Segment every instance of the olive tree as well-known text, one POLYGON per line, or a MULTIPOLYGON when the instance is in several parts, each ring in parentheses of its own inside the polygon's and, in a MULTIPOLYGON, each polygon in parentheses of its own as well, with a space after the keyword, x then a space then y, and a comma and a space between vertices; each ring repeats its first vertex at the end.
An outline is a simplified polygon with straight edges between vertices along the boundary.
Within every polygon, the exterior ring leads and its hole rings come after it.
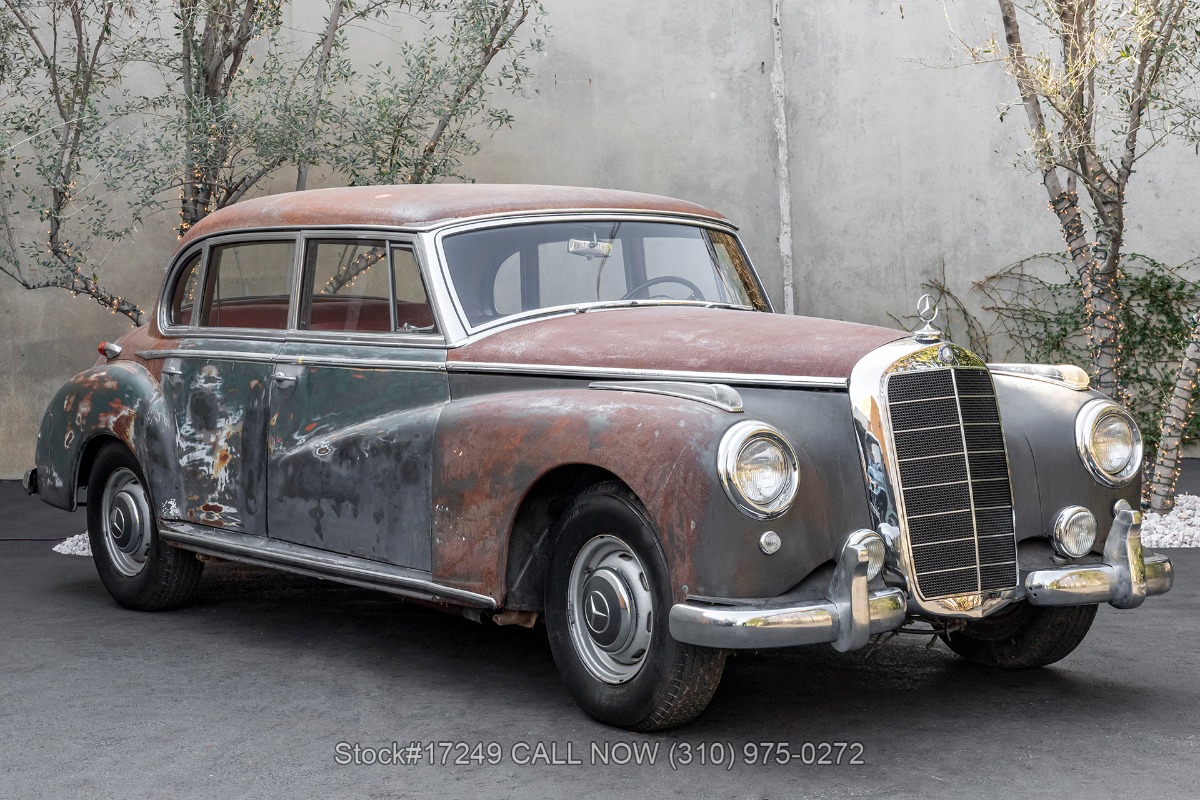
MULTIPOLYGON (((1196 142, 1200 128, 1200 2, 1188 0, 998 0, 1003 33, 982 46, 970 48, 977 60, 1001 59, 1015 83, 1025 114, 1030 145, 1026 155, 1048 194, 1049 208, 1059 227, 1086 305, 1091 369, 1097 388, 1123 401, 1120 263, 1125 240, 1128 187, 1141 160, 1173 137, 1196 142)), ((1190 395, 1185 409, 1176 399, 1163 410, 1164 429, 1150 491, 1158 508, 1171 502, 1180 437, 1191 403, 1190 395)), ((1184 361, 1181 380, 1196 371, 1184 361)))
POLYGON ((152 208, 154 189, 137 169, 141 161, 131 150, 129 136, 117 124, 136 115, 142 101, 126 98, 119 83, 126 66, 147 57, 147 39, 132 18, 136 3, 120 0, 0 0, 0 174, 0 270, 27 289, 59 288, 94 299, 103 306, 138 323, 143 310, 106 285, 99 273, 99 264, 115 244, 129 237, 147 209, 152 208), (119 189, 125 201, 111 199, 119 189))
POLYGON ((130 237, 146 214, 177 200, 181 234, 210 212, 246 197, 285 168, 296 168, 296 189, 306 188, 310 166, 320 165, 352 182, 424 182, 460 176, 461 159, 478 151, 482 132, 512 122, 512 114, 492 102, 498 92, 522 93, 529 73, 525 57, 543 46, 544 12, 538 0, 328 0, 325 22, 316 36, 284 28, 285 0, 0 0, 0 269, 27 289, 58 287, 85 295, 138 324, 143 310, 107 286, 100 273, 104 255, 117 243, 130 237), (398 70, 367 62, 355 51, 347 32, 368 24, 397 42, 398 70), (156 84, 141 70, 137 94, 126 90, 121 81, 135 61, 156 67, 162 83, 156 84))
POLYGON ((493 90, 520 91, 529 73, 524 57, 542 46, 543 10, 537 0, 330 0, 321 35, 304 48, 281 26, 283 5, 279 0, 177 0, 175 34, 180 50, 169 62, 180 78, 181 92, 158 140, 158 149, 176 163, 180 179, 181 232, 212 211, 238 201, 283 167, 296 167, 296 189, 306 188, 310 166, 321 164, 343 174, 351 182, 425 182, 457 175, 462 157, 478 151, 477 127, 510 124, 512 116, 490 103, 493 90), (417 35, 397 45, 403 67, 396 71, 380 64, 358 65, 346 32, 361 21, 386 29, 395 19, 401 24, 390 31, 417 35), (517 32, 531 21, 532 37, 518 41, 517 32), (257 64, 253 64, 255 43, 260 41, 257 64))

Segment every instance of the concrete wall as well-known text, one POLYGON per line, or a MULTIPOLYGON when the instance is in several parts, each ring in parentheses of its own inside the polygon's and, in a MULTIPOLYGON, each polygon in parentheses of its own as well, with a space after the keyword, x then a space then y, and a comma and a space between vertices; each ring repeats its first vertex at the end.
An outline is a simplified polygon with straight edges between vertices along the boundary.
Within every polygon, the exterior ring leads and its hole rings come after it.
MULTIPOLYGON (((1059 235, 1037 178, 1012 165, 1026 141, 1020 112, 998 122, 996 106, 1016 93, 999 66, 948 67, 953 50, 944 3, 933 0, 894 0, 784 0, 781 24, 787 82, 797 311, 882 324, 911 313, 923 281, 945 269, 949 282, 961 287, 1031 253, 1060 250, 1059 235)), ((466 170, 480 181, 574 184, 633 189, 681 197, 719 208, 741 226, 746 243, 773 296, 782 307, 777 173, 770 79, 773 51, 770 0, 733 0, 699 3, 682 0, 545 0, 553 30, 545 52, 532 58, 534 95, 508 101, 517 123, 488 141, 466 170)), ((49 397, 66 377, 94 362, 96 342, 119 335, 128 326, 90 301, 53 291, 27 293, 5 278, 0 281, 0 337, 5 343, 0 402, 0 477, 14 477, 31 463, 36 424, 49 397)), ((1175 146, 1150 157, 1134 177, 1130 198, 1128 248, 1177 264, 1200 253, 1200 231, 1195 224, 1200 161, 1188 148, 1175 146)), ((150 221, 134 242, 104 259, 109 283, 149 305, 174 242, 170 214, 150 221)), ((949 4, 950 22, 965 39, 980 38, 995 20, 992 2, 949 4)), ((320 29, 322 0, 302 0, 287 22, 301 32, 320 29)), ((370 60, 389 57, 388 40, 362 31, 355 36, 370 60)))

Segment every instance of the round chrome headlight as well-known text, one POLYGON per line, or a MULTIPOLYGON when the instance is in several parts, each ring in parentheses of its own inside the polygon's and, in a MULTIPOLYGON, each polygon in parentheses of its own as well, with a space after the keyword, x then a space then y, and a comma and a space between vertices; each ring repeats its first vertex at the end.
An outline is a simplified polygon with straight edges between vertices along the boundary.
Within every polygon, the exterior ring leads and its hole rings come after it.
POLYGON ((1131 416, 1111 400, 1098 398, 1084 405, 1077 416, 1076 427, 1077 446, 1083 463, 1097 480, 1109 486, 1116 487, 1127 485, 1140 471, 1143 451, 1141 434, 1131 416))
POLYGON ((1062 556, 1077 558, 1087 554, 1092 548, 1095 542, 1097 531, 1097 522, 1095 516, 1087 509, 1081 506, 1069 506, 1059 511, 1054 520, 1052 533, 1055 550, 1062 556))
POLYGON ((774 518, 784 513, 794 500, 798 487, 798 468, 795 453, 781 433, 773 427, 757 421, 743 421, 732 426, 722 439, 718 452, 718 469, 723 487, 730 500, 743 512, 758 519, 774 518))

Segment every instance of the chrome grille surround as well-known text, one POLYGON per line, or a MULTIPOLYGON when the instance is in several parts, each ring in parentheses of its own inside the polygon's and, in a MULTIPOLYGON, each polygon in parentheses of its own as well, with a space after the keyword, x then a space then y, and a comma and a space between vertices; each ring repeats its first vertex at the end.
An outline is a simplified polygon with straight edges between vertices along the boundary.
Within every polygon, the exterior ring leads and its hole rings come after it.
MULTIPOLYGON (((976 463, 985 472, 995 472, 997 465, 967 454, 982 451, 1003 455, 1003 436, 996 407, 979 409, 973 400, 961 409, 956 373, 988 375, 986 365, 970 352, 949 343, 919 343, 909 337, 881 347, 861 359, 850 375, 849 390, 875 525, 889 545, 884 579, 905 586, 909 596, 910 613, 977 620, 1020 597, 1013 531, 1010 482, 1005 458, 1002 481, 996 479, 992 499, 1009 497, 1009 505, 998 504, 989 509, 974 502, 972 481, 933 482, 917 477, 922 483, 911 483, 914 469, 908 459, 920 446, 941 447, 949 457, 938 468, 952 477, 960 465, 964 473, 976 463), (912 410, 893 413, 893 405, 930 399, 925 382, 950 381, 950 399, 930 411, 943 422, 920 428, 921 412, 912 410), (976 412, 995 416, 995 422, 977 426, 961 424, 964 411, 971 419, 976 412), (1002 538, 978 537, 979 528, 998 530, 1002 538), (920 379, 902 379, 891 385, 892 377, 921 373, 920 379), (968 570, 946 578, 944 570, 968 570)), ((968 374, 965 384, 982 385, 978 379, 968 374)))
POLYGON ((899 469, 895 482, 905 506, 914 584, 923 597, 940 598, 1018 586, 1011 486, 995 391, 988 369, 971 365, 910 370, 890 369, 884 380, 884 401, 899 469), (924 433, 947 429, 959 432, 958 442, 950 436, 894 438, 902 432, 924 433), (932 406, 933 414, 923 413, 932 406))

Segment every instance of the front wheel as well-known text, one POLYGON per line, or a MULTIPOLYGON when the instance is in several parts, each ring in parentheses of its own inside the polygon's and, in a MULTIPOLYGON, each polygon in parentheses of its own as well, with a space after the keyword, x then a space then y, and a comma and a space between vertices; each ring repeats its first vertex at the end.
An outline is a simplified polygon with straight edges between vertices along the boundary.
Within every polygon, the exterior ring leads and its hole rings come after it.
POLYGON ((125 607, 137 610, 160 610, 180 606, 190 598, 198 582, 203 565, 192 553, 168 546, 160 539, 145 479, 135 458, 125 447, 114 442, 100 451, 94 461, 87 488, 87 514, 89 539, 94 561, 102 583, 116 601, 125 607))
POLYGON ((670 578, 653 525, 638 500, 620 483, 605 483, 582 492, 559 522, 546 586, 545 617, 552 652, 567 687, 583 710, 599 721, 638 731, 660 730, 684 724, 699 715, 711 700, 722 675, 726 651, 678 643, 669 635, 667 619, 671 604, 670 578))
POLYGON ((1007 612, 969 624, 962 630, 942 635, 942 639, 954 652, 970 661, 988 666, 1009 669, 1036 668, 1054 663, 1066 657, 1082 642, 1089 630, 1097 612, 1097 605, 1065 607, 1038 607, 1022 602, 1007 612))

